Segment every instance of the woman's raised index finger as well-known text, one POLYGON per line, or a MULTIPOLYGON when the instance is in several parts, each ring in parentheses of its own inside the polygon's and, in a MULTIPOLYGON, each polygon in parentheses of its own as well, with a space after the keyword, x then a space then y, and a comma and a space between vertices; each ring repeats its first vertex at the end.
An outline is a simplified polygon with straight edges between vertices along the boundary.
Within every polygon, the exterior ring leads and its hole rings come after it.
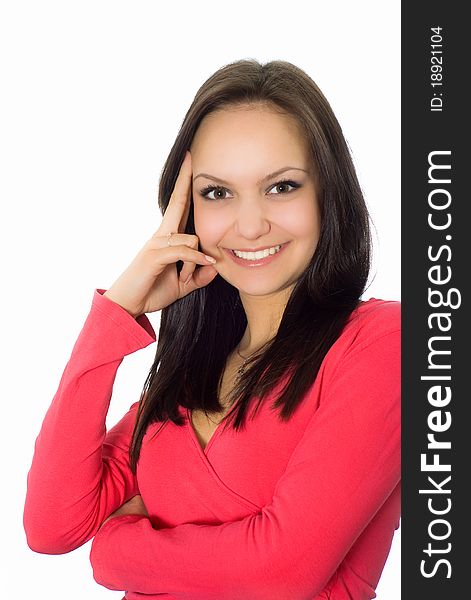
POLYGON ((165 229, 169 232, 180 232, 184 231, 189 212, 190 205, 192 176, 191 159, 191 154, 187 150, 179 172, 168 205, 163 217, 163 222, 165 229))

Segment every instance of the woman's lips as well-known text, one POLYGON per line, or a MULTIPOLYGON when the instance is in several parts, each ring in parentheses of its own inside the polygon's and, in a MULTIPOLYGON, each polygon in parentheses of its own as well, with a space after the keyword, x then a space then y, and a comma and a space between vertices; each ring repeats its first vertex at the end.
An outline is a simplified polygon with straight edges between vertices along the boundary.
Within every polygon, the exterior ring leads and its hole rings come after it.
POLYGON ((241 266, 251 268, 263 266, 268 264, 272 262, 282 253, 289 242, 287 242, 283 244, 282 243, 279 251, 266 257, 258 259, 250 260, 241 258, 235 255, 232 250, 225 248, 223 250, 232 261, 241 266))

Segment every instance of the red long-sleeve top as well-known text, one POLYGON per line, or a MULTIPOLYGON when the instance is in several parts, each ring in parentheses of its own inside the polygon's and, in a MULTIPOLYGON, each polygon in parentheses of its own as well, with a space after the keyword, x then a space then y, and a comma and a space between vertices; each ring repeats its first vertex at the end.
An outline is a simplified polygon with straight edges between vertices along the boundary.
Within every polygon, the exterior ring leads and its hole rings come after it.
POLYGON ((186 409, 180 408, 186 422, 182 428, 171 422, 151 424, 144 438, 136 476, 130 471, 128 451, 137 408, 136 401, 118 424, 107 432, 105 422, 117 370, 124 357, 157 340, 151 324, 145 314, 135 319, 97 288, 89 312, 42 425, 28 477, 24 522, 29 547, 38 552, 56 554, 69 552, 94 537, 90 556, 96 581, 110 589, 126 591, 125 599, 220 600, 365 600, 373 598, 400 519, 400 303, 374 299, 361 303, 351 316, 343 332, 326 355, 317 378, 290 421, 282 423, 266 398, 256 416, 239 432, 219 426, 204 449, 200 445, 186 409), (106 517, 139 492, 150 515, 127 515, 115 517, 99 529, 106 517))

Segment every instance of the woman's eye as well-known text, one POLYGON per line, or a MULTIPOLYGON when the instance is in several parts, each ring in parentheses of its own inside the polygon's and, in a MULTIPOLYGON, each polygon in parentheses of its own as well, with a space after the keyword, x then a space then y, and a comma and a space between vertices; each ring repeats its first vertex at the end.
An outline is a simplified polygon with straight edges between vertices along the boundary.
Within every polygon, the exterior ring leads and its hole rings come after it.
MULTIPOLYGON (((224 200, 230 197, 230 191, 221 186, 209 185, 200 191, 201 196, 208 200, 224 200)), ((291 180, 283 180, 274 184, 269 190, 277 190, 269 192, 278 195, 282 195, 287 194, 300 187, 301 185, 291 180)))
POLYGON ((276 190, 275 194, 285 194, 291 192, 292 190, 300 187, 300 185, 293 181, 281 181, 273 185, 271 190, 276 190), (288 189, 288 188, 292 188, 293 189, 288 189))
POLYGON ((219 186, 209 186, 200 191, 202 197, 212 200, 222 200, 226 198, 225 194, 228 191, 224 188, 219 186))

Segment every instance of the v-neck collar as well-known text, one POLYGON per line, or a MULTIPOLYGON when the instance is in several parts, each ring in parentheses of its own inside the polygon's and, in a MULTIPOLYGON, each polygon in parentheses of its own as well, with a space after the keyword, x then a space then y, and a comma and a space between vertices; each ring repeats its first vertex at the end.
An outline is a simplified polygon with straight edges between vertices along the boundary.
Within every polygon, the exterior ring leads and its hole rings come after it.
POLYGON ((214 444, 214 440, 219 436, 221 428, 224 426, 224 421, 220 422, 216 427, 207 443, 204 448, 202 446, 199 440, 196 432, 193 425, 191 417, 191 412, 189 408, 185 408, 185 412, 187 421, 186 425, 190 435, 192 439, 201 453, 206 457, 209 451, 214 444))

